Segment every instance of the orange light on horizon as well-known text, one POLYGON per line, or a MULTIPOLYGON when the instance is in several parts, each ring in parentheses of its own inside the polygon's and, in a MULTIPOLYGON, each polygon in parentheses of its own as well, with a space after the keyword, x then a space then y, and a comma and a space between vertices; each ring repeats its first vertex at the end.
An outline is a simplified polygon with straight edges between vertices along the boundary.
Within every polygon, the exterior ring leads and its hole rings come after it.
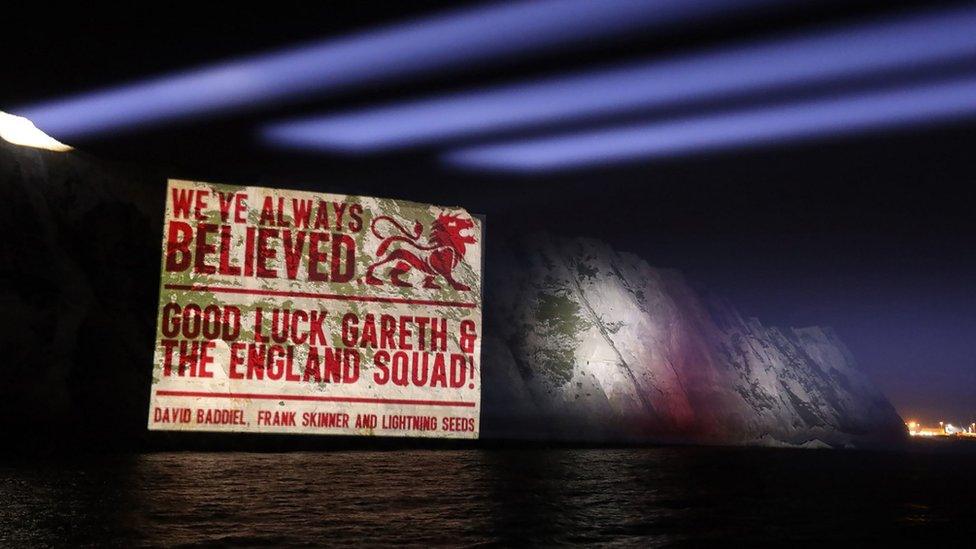
POLYGON ((916 420, 907 420, 905 424, 911 437, 971 437, 976 438, 976 423, 972 423, 965 428, 961 428, 941 420, 938 427, 926 427, 916 420))

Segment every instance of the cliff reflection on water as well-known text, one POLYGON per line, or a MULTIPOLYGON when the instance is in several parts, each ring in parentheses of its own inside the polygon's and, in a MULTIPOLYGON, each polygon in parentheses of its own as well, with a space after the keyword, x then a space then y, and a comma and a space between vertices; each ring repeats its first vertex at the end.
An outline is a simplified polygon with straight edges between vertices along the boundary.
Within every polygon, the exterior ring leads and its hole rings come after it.
POLYGON ((964 487, 973 485, 972 454, 927 454, 711 448, 651 448, 647 449, 579 449, 346 451, 323 453, 163 453, 37 461, 7 458, 0 466, 0 541, 3 545, 152 544, 258 544, 389 543, 442 544, 593 542, 639 545, 712 541, 939 539, 965 537, 976 533, 973 511, 976 500, 964 487))

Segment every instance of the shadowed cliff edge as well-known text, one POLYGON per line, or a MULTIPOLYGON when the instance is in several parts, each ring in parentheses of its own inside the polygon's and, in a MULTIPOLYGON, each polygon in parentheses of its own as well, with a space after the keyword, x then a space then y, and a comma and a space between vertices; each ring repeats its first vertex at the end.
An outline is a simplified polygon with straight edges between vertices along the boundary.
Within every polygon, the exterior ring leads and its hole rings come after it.
MULTIPOLYGON (((489 238, 484 315, 482 437, 486 439, 547 440, 610 443, 686 443, 853 447, 896 445, 905 439, 905 426, 889 402, 859 370, 844 344, 827 328, 782 329, 764 326, 757 319, 743 319, 730 305, 703 301, 676 272, 654 268, 636 256, 617 252, 603 242, 536 234, 523 238, 489 238)), ((146 424, 156 314, 165 176, 142 170, 101 163, 84 154, 41 151, 0 142, 0 217, 4 235, 0 249, 3 350, 0 421, 4 433, 26 450, 71 444, 91 448, 135 449, 203 440, 213 446, 263 444, 252 437, 147 433, 146 424)), ((299 447, 307 437, 264 437, 278 448, 299 447)))

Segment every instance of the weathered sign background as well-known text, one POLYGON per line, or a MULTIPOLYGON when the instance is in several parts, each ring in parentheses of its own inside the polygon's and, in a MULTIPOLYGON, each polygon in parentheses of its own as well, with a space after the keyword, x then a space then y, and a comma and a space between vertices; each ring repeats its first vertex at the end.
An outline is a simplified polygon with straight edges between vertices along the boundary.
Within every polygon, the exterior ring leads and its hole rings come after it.
POLYGON ((158 325, 148 425, 152 430, 219 431, 475 438, 479 437, 480 393, 482 231, 480 222, 464 210, 395 200, 171 180, 167 190, 158 325))

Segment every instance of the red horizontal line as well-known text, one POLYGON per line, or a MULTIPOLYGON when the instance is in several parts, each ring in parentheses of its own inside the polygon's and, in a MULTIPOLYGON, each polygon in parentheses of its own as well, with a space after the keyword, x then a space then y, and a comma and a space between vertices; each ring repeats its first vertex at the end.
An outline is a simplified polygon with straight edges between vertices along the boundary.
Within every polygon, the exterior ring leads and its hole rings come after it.
POLYGON ((327 402, 367 403, 372 404, 394 404, 428 406, 475 407, 475 402, 457 401, 424 400, 404 399, 393 399, 358 397, 339 397, 300 395, 266 394, 262 393, 233 393, 192 391, 156 390, 157 396, 192 397, 226 398, 243 399, 280 400, 327 402))
POLYGON ((201 292, 228 293, 235 294, 269 296, 308 298, 330 300, 391 303, 419 305, 442 306, 465 308, 473 308, 478 307, 476 303, 450 301, 427 300, 403 298, 364 296, 303 292, 255 289, 206 285, 165 284, 164 288, 170 290, 179 290, 201 292))

